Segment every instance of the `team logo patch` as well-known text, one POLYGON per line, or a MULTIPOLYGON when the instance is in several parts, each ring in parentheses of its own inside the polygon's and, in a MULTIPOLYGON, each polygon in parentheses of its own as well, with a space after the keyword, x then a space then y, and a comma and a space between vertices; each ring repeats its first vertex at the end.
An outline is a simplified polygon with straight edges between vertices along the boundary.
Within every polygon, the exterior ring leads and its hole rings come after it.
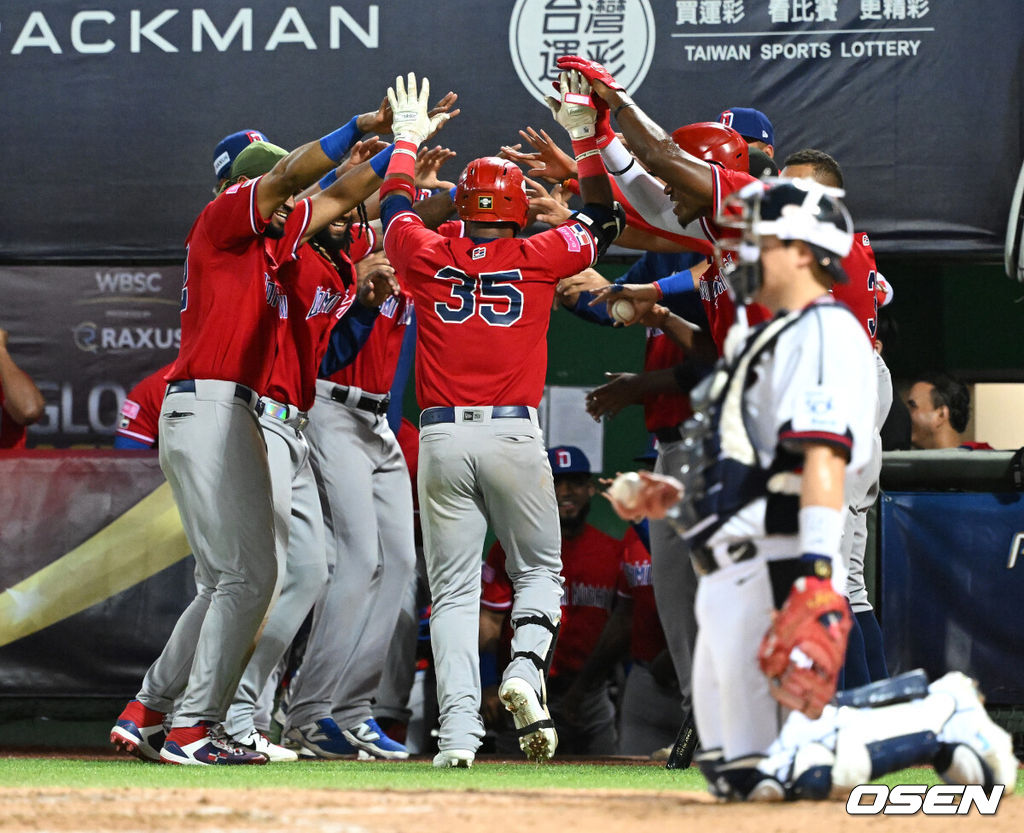
POLYGON ((719 122, 726 126, 731 128, 733 123, 734 115, 732 111, 726 111, 722 112, 719 118, 719 122))
POLYGON ((862 235, 862 244, 864 247, 868 247, 870 245, 868 236, 865 232, 862 235))
POLYGON ((589 233, 579 222, 574 224, 560 226, 556 229, 566 242, 570 252, 580 252, 582 247, 591 245, 591 238, 589 233))
POLYGON ((471 256, 473 260, 481 259, 485 257, 487 253, 487 248, 480 246, 482 247, 477 247, 472 250, 471 256))
POLYGON ((131 421, 127 416, 123 416, 119 423, 119 427, 123 429, 127 429, 130 425, 131 421))
POLYGON ((138 403, 128 399, 126 399, 122 405, 121 414, 128 419, 133 419, 137 417, 140 411, 140 407, 138 403))
POLYGON ((488 195, 482 195, 477 197, 478 209, 481 210, 493 210, 493 197, 488 195))

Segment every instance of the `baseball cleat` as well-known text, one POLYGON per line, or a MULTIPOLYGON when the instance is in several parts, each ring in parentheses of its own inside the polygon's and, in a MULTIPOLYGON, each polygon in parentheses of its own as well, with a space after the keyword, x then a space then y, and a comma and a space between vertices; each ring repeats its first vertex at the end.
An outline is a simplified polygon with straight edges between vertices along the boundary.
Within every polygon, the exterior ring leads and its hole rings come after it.
POLYGON ((557 735, 547 707, 541 704, 540 698, 528 682, 520 678, 510 677, 503 682, 499 690, 499 697, 509 712, 513 715, 520 746, 529 760, 540 762, 552 759, 557 745, 557 735))
POLYGON ((163 724, 164 714, 148 708, 138 700, 131 700, 118 717, 110 733, 110 741, 119 751, 149 761, 160 762, 160 751, 166 736, 163 724))
POLYGON ((405 746, 391 739, 380 727, 372 717, 367 720, 341 732, 342 736, 355 748, 375 757, 395 760, 408 758, 409 754, 405 746))
POLYGON ((1014 755, 1011 735, 992 721, 985 709, 975 681, 960 672, 949 672, 929 686, 929 695, 944 694, 954 697, 955 711, 939 732, 938 739, 944 746, 945 753, 935 763, 941 777, 950 783, 981 784, 989 789, 994 784, 1002 784, 1012 793, 1016 783, 1018 761, 1014 755))
POLYGON ((297 752, 274 743, 263 733, 258 730, 254 729, 242 739, 232 738, 232 742, 237 746, 246 750, 264 755, 269 762, 293 762, 298 760, 299 756, 297 752))
POLYGON ((245 749, 235 744, 231 739, 214 734, 214 724, 208 721, 202 721, 192 727, 174 728, 169 732, 160 753, 160 758, 164 763, 187 765, 224 765, 265 764, 269 761, 265 755, 245 749))
POLYGON ((328 717, 297 727, 292 727, 285 730, 284 737, 289 741, 311 752, 315 757, 331 759, 345 758, 356 755, 359 751, 346 739, 335 721, 328 717))
POLYGON ((437 768, 468 768, 472 767, 475 756, 474 752, 466 749, 449 749, 439 751, 433 760, 433 766, 437 768))

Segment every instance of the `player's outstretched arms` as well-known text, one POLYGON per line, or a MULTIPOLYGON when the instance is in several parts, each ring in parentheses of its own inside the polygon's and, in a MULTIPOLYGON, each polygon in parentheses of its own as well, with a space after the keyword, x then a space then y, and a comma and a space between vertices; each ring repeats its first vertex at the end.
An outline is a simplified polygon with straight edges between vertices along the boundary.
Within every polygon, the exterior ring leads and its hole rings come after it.
POLYGON ((613 196, 601 156, 598 140, 598 111, 590 94, 590 85, 582 74, 572 71, 561 73, 559 79, 559 99, 548 96, 545 100, 555 120, 569 133, 580 179, 580 194, 585 204, 613 205, 613 196))
POLYGON ((578 176, 575 159, 562 151, 544 130, 537 131, 529 126, 524 130, 520 130, 519 135, 535 149, 535 153, 523 153, 519 151, 520 145, 502 147, 499 155, 519 164, 524 164, 528 167, 530 175, 556 184, 578 176))
POLYGON ((575 70, 586 77, 594 94, 607 103, 632 152, 653 174, 666 182, 672 189, 681 190, 701 205, 711 206, 713 198, 713 184, 711 172, 707 163, 688 154, 678 147, 667 132, 643 112, 624 89, 601 64, 578 56, 563 56, 556 60, 561 69, 575 70))

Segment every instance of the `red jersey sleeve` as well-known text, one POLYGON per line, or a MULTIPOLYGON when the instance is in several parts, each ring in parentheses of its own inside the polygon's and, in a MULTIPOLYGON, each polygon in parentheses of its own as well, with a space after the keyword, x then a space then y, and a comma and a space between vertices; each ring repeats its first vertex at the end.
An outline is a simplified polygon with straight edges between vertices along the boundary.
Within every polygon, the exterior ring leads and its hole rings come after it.
POLYGON ((312 205, 310 200, 306 199, 297 203, 285 222, 283 235, 278 239, 267 242, 271 245, 275 259, 279 264, 298 259, 298 250, 307 231, 308 231, 312 213, 312 205))
POLYGON ((128 394, 121 408, 119 423, 116 433, 127 438, 152 446, 157 443, 159 416, 166 386, 165 375, 173 365, 172 363, 149 375, 136 385, 128 394))
POLYGON ((835 283, 832 290, 835 298, 849 308, 864 329, 873 345, 877 337, 877 326, 879 301, 878 294, 878 276, 875 258, 867 233, 855 233, 850 253, 840 262, 848 278, 848 283, 835 283))
POLYGON ((351 261, 355 263, 369 256, 373 251, 377 241, 377 236, 372 226, 358 223, 351 226, 351 242, 349 246, 348 256, 351 261))
POLYGON ((505 569, 506 556, 499 543, 495 542, 492 546, 482 569, 482 586, 481 605, 487 609, 502 611, 511 609, 513 602, 513 587, 505 569))
POLYGON ((565 276, 573 274, 589 267, 596 261, 598 253, 597 241, 590 229, 578 220, 571 218, 559 226, 531 237, 524 242, 524 250, 532 254, 537 260, 546 264, 552 281, 556 282, 565 276))
POLYGON ((229 249, 237 245, 250 242, 251 238, 263 232, 267 224, 260 215, 256 205, 256 187, 261 177, 231 186, 212 201, 204 210, 207 220, 203 226, 207 237, 213 246, 220 249, 229 249))

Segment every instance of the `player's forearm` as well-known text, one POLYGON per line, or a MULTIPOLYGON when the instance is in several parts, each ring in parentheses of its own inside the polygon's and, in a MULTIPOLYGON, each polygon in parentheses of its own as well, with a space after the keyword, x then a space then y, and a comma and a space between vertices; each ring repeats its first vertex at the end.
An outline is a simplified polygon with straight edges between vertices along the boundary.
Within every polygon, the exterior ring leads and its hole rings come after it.
POLYGON ((323 191, 311 197, 312 212, 308 229, 303 238, 303 243, 328 225, 374 194, 379 187, 393 151, 393 145, 366 161, 348 171, 323 191))
POLYGON ((0 347, 0 385, 4 393, 4 408, 15 422, 21 425, 29 425, 38 421, 43 416, 44 399, 42 394, 29 376, 18 367, 5 349, 0 347))
POLYGON ((806 443, 804 450, 804 464, 801 485, 799 521, 800 550, 805 558, 823 558, 833 560, 839 557, 845 514, 844 486, 846 466, 846 459, 842 452, 834 446, 822 443, 806 443))
POLYGON ((616 664, 622 661, 628 656, 630 644, 632 624, 632 601, 620 597, 598 640, 577 677, 577 684, 585 691, 594 688, 607 678, 616 664))
POLYGON ((643 112, 624 91, 610 90, 605 97, 632 152, 653 175, 710 205, 713 196, 711 179, 707 164, 684 152, 666 131, 643 112))
POLYGON ((426 228, 435 229, 448 219, 456 209, 449 191, 442 191, 413 204, 412 209, 422 220, 426 228))
POLYGON ((672 202, 664 192, 664 185, 644 169, 616 137, 602 151, 602 157, 610 176, 614 176, 618 187, 631 207, 650 225, 665 231, 679 233, 679 223, 673 212, 672 202))

